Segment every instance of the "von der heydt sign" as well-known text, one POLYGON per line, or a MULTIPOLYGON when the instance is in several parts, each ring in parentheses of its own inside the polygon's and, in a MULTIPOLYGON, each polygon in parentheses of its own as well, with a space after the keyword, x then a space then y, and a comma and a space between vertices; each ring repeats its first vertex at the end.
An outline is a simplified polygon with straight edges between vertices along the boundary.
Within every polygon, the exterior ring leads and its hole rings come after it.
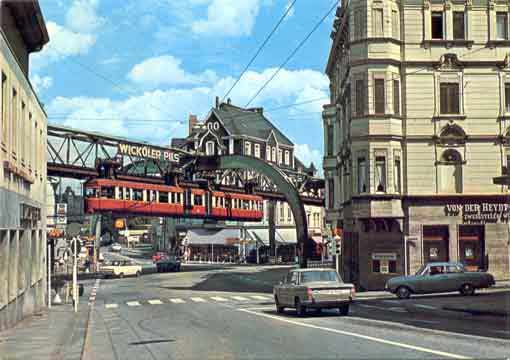
POLYGON ((466 223, 478 224, 493 223, 506 223, 510 222, 510 204, 505 203, 476 202, 478 203, 452 204, 447 204, 444 209, 446 216, 462 216, 463 222, 466 223))
POLYGON ((178 163, 180 159, 180 154, 173 151, 169 149, 168 150, 148 145, 135 145, 127 143, 118 143, 118 154, 136 157, 145 158, 168 161, 178 163))

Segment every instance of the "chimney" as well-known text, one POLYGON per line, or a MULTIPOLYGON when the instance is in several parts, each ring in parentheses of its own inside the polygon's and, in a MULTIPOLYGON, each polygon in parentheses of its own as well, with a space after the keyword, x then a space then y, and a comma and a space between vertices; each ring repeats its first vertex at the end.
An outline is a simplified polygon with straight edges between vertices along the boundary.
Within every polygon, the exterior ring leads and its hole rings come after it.
POLYGON ((215 108, 218 109, 219 109, 220 105, 220 100, 218 96, 216 96, 215 101, 215 108))
POLYGON ((191 114, 190 113, 188 122, 189 128, 189 130, 188 134, 191 135, 194 127, 198 123, 198 119, 196 115, 191 114))

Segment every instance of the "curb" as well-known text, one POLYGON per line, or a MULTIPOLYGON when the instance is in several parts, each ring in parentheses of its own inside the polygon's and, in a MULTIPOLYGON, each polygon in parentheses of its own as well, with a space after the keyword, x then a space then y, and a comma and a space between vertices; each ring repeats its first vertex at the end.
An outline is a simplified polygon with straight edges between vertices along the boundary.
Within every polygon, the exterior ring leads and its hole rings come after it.
POLYGON ((494 310, 490 310, 470 309, 462 308, 447 306, 443 306, 442 309, 444 310, 458 312, 468 313, 472 315, 485 316, 486 316, 510 317, 510 312, 494 310))

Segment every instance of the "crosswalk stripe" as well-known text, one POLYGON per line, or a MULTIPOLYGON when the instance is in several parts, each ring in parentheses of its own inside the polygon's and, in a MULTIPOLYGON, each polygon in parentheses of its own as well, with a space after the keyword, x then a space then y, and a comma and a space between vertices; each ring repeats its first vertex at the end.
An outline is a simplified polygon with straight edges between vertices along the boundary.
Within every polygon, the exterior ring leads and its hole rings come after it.
POLYGON ((160 300, 158 299, 154 299, 152 300, 148 300, 148 303, 152 305, 155 305, 162 304, 164 303, 160 300))
POLYGON ((216 296, 217 297, 212 297, 210 298, 216 301, 223 302, 228 301, 228 299, 222 297, 216 296))
POLYGON ((112 303, 114 304, 105 304, 105 308, 110 309, 114 308, 118 308, 118 304, 112 303))
POLYGON ((136 301, 130 301, 125 303, 129 306, 141 306, 140 302, 136 301))
POLYGON ((246 301, 250 299, 240 296, 232 296, 233 299, 240 301, 246 301))
POLYGON ((252 295, 251 298, 258 300, 268 300, 271 298, 263 296, 259 295, 252 295))
POLYGON ((174 298, 169 300, 173 303, 185 303, 185 301, 179 298, 174 298))
POLYGON ((202 298, 198 297, 191 297, 190 299, 194 302, 206 302, 206 300, 202 298))

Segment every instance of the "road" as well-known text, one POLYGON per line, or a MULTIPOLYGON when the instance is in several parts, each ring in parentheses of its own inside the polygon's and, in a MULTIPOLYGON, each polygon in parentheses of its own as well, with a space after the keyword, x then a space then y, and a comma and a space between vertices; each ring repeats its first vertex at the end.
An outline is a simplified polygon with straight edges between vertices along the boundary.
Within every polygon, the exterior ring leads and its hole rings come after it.
POLYGON ((288 269, 283 267, 247 267, 237 266, 185 265, 180 273, 150 274, 135 278, 100 280, 95 298, 90 304, 90 317, 82 359, 180 359, 203 358, 233 359, 286 358, 371 358, 375 359, 400 358, 506 358, 508 354, 508 324, 496 317, 477 317, 437 310, 429 296, 403 301, 395 299, 362 299, 353 304, 350 316, 342 317, 332 310, 299 318, 291 308, 283 314, 277 314, 272 301, 271 284, 280 279, 288 269))

